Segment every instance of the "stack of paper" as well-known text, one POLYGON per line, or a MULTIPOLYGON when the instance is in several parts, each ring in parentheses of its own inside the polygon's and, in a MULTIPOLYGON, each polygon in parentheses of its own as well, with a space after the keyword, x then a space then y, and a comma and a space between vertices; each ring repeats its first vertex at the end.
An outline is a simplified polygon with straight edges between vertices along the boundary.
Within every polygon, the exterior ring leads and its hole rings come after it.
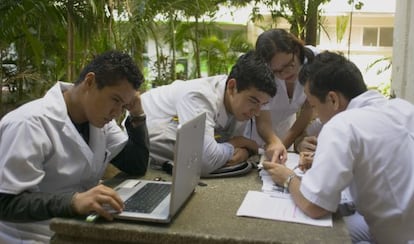
MULTIPOLYGON (((293 222, 327 227, 331 227, 333 226, 331 214, 321 219, 313 219, 304 214, 295 204, 291 198, 290 194, 285 192, 284 191, 283 187, 276 186, 270 176, 265 170, 261 170, 259 173, 263 181, 262 192, 254 191, 249 191, 246 195, 240 207, 237 212, 237 216, 244 216, 268 219, 293 222)), ((298 164, 299 156, 293 153, 289 153, 288 158, 287 167, 293 168, 298 164)), ((297 169, 295 171, 300 177, 304 173, 297 169)))

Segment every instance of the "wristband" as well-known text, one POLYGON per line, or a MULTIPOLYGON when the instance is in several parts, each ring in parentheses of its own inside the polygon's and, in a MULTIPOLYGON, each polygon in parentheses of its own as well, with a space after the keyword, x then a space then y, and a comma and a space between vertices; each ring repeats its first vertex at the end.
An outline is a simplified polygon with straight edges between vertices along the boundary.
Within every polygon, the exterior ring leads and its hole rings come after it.
POLYGON ((285 191, 289 192, 289 186, 291 181, 295 176, 296 178, 296 173, 293 173, 289 175, 285 181, 283 185, 283 186, 285 190, 285 191))
POLYGON ((146 115, 145 113, 141 113, 141 114, 137 116, 129 115, 131 122, 141 122, 146 120, 146 115))

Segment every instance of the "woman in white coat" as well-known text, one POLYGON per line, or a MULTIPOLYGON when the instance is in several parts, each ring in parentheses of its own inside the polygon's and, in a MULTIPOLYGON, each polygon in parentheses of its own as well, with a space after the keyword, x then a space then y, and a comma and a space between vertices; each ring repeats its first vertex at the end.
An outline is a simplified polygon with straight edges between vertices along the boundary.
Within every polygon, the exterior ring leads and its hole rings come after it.
POLYGON ((123 207, 122 201, 113 189, 98 184, 109 162, 128 174, 143 175, 146 171, 149 154, 147 133, 139 97, 138 89, 143 80, 142 74, 129 55, 114 51, 110 51, 96 57, 89 65, 84 68, 75 84, 59 82, 48 91, 44 97, 26 104, 4 116, 0 123, 0 243, 15 243, 38 242, 47 243, 52 233, 49 229, 49 220, 53 217, 70 217, 78 215, 86 215, 94 212, 111 221, 112 217, 102 206, 107 205, 120 212, 123 207), (121 115, 125 107, 131 114, 125 125, 127 133, 118 126, 114 119, 121 115))
MULTIPOLYGON (((277 136, 282 139, 283 144, 287 149, 291 146, 297 137, 301 135, 311 120, 312 116, 312 109, 306 101, 306 97, 303 86, 298 82, 298 75, 301 68, 304 63, 311 62, 317 52, 316 48, 311 46, 306 46, 297 38, 283 29, 270 29, 259 35, 256 44, 256 52, 268 63, 274 74, 278 91, 276 95, 270 102, 268 106, 269 110, 262 110, 261 114, 270 112, 271 121, 273 129, 277 136)), ((248 123, 245 129, 245 136, 254 140, 259 144, 263 146, 263 142, 255 129, 255 120, 259 120, 263 118, 267 118, 270 116, 261 116, 259 115, 248 123)))

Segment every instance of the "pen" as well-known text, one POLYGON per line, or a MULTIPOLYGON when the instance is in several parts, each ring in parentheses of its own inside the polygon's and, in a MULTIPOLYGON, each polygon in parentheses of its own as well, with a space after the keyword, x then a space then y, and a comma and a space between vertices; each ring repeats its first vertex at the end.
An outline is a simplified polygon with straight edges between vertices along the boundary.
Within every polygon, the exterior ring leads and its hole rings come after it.
POLYGON ((300 152, 300 159, 298 165, 297 165, 291 170, 294 170, 301 167, 302 166, 308 166, 306 165, 311 164, 315 153, 314 152, 310 152, 307 156, 306 154, 307 154, 306 152, 302 152, 301 154, 300 152), (308 160, 303 159, 306 158, 312 158, 308 160), (311 160, 310 162, 308 161, 311 160), (309 162, 306 162, 307 161, 309 162))
POLYGON ((89 215, 88 215, 85 220, 87 222, 94 222, 98 219, 99 215, 97 213, 93 213, 89 215))

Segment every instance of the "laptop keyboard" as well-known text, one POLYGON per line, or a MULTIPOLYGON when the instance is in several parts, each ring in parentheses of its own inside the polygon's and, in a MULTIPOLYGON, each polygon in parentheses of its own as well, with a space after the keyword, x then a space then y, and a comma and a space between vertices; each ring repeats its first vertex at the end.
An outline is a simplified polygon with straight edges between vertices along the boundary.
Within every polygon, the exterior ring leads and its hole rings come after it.
POLYGON ((125 206, 124 211, 134 212, 147 213, 151 213, 158 205, 170 192, 171 188, 171 184, 166 184, 148 183, 133 195, 125 202, 125 206))

